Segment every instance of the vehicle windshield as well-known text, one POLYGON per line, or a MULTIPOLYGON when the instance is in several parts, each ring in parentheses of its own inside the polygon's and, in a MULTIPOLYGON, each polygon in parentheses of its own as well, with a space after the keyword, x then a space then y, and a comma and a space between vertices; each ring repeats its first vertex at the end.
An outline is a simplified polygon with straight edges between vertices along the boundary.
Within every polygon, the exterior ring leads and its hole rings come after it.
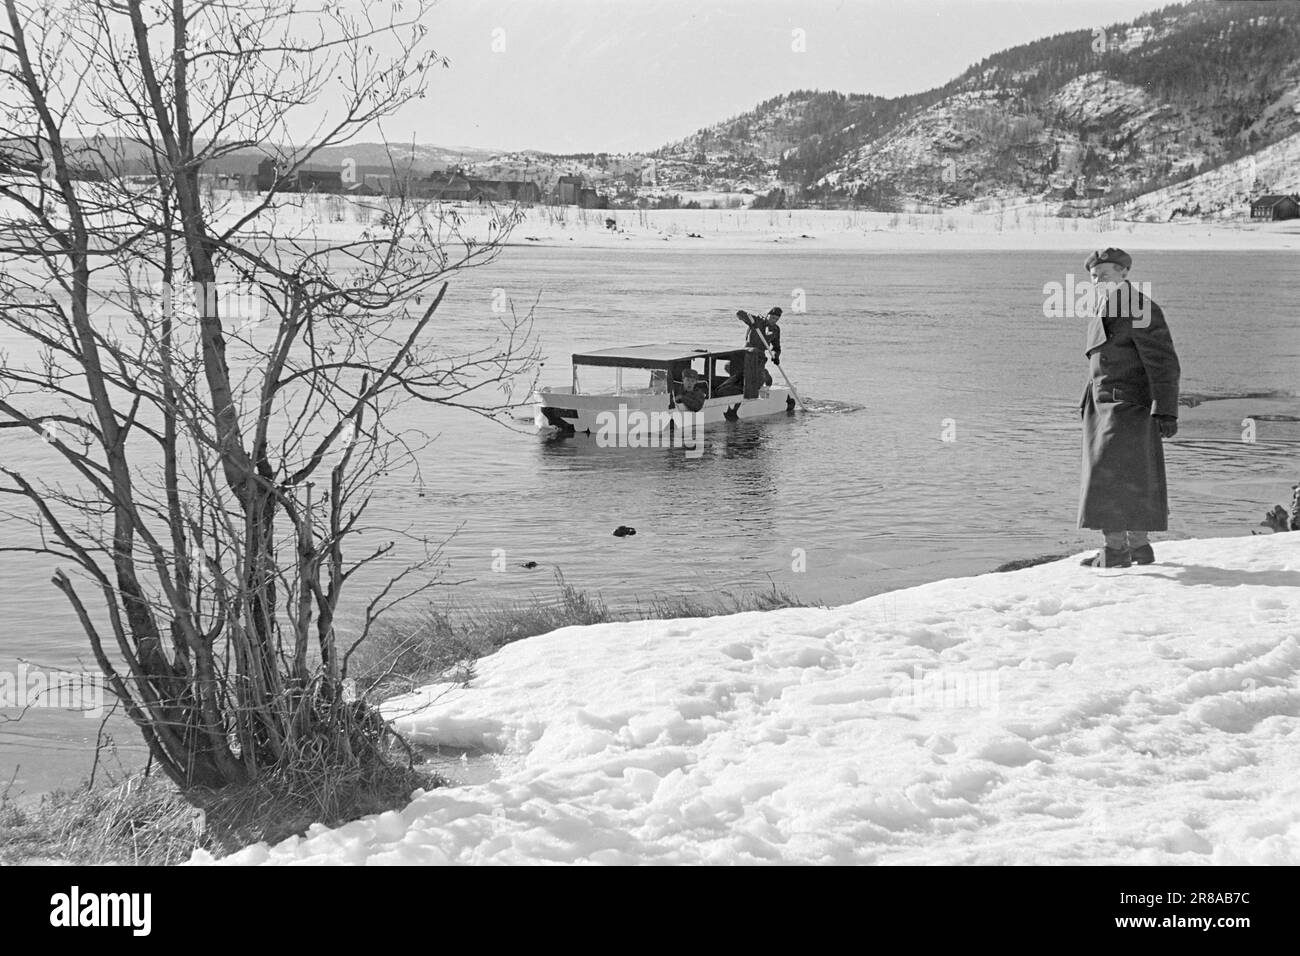
POLYGON ((703 359, 683 362, 671 369, 626 368, 611 366, 574 365, 574 393, 586 395, 638 395, 667 394, 671 374, 674 392, 681 390, 684 375, 689 378, 691 372, 699 380, 705 380, 705 363, 703 359))
POLYGON ((743 352, 735 355, 703 356, 674 363, 670 368, 656 369, 580 364, 573 365, 573 394, 620 396, 667 394, 669 389, 677 398, 687 391, 699 390, 707 397, 740 394, 742 390, 744 361, 743 352))

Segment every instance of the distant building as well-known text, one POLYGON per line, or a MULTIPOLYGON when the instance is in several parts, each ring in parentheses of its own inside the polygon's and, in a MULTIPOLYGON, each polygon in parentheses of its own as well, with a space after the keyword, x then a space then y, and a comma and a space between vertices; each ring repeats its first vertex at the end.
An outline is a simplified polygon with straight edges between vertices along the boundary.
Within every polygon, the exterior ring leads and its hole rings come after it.
POLYGON ((1300 218, 1300 196, 1294 195, 1266 195, 1252 201, 1250 205, 1251 220, 1284 220, 1300 218))
POLYGON ((280 192, 301 192, 339 193, 343 191, 342 172, 336 169, 322 169, 300 168, 286 178, 278 163, 267 157, 259 163, 256 179, 256 186, 259 192, 269 190, 278 180, 280 192))
POLYGON ((259 162, 255 179, 255 188, 263 193, 284 176, 279 188, 283 192, 308 192, 362 195, 380 195, 394 191, 393 172, 390 167, 365 167, 350 165, 328 166, 309 164, 297 168, 291 176, 286 176, 280 164, 268 157, 259 162))
POLYGON ((343 186, 341 170, 298 169, 294 191, 301 192, 313 192, 336 193, 342 192, 343 186))
POLYGON ((541 200, 541 191, 535 182, 528 180, 497 180, 475 179, 471 181, 473 187, 472 198, 481 201, 500 202, 535 203, 541 200))
POLYGON ((256 189, 260 192, 268 191, 274 183, 277 177, 277 165, 275 161, 268 157, 259 162, 256 175, 256 189))
POLYGON ((412 183, 414 195, 420 198, 427 198, 448 201, 465 202, 473 198, 474 187, 470 180, 459 172, 451 171, 432 174, 422 180, 412 183))
POLYGON ((575 205, 579 204, 583 182, 581 176, 563 175, 558 178, 554 193, 555 202, 562 205, 575 205))

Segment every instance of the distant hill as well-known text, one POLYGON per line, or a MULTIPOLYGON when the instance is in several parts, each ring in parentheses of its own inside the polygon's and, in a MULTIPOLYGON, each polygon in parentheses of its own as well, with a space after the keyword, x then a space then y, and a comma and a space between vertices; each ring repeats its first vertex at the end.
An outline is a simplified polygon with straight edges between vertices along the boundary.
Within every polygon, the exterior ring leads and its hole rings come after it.
MULTIPOLYGON (((1294 192, 1300 185, 1295 163, 1300 135, 1300 0, 1214 2, 1193 0, 1102 29, 1065 32, 990 55, 939 88, 899 97, 805 89, 784 94, 648 154, 561 154, 403 144, 357 143, 320 151, 310 165, 335 168, 350 159, 359 167, 392 167, 418 177, 456 165, 477 177, 534 181, 547 193, 562 175, 577 175, 616 205, 666 205, 853 206, 888 210, 933 206, 1047 203, 1061 215, 1088 215, 1110 207, 1140 218, 1243 216, 1246 199, 1264 192, 1294 192)), ((253 173, 265 150, 249 147, 205 166, 206 173, 253 173)))
MULTIPOLYGON (((351 143, 319 150, 309 162, 309 166, 336 168, 350 158, 357 166, 391 167, 421 175, 444 170, 451 166, 467 165, 487 160, 498 154, 497 150, 467 147, 445 147, 416 144, 351 143)), ((107 137, 94 142, 83 139, 69 138, 66 143, 72 154, 88 164, 100 156, 107 159, 94 165, 110 165, 124 173, 146 173, 142 161, 148 154, 143 146, 122 138, 107 137)), ((204 172, 223 174, 253 174, 262 160, 274 150, 269 147, 246 147, 226 154, 204 166, 204 172)), ((17 158, 29 159, 30 145, 0 142, 0 154, 10 154, 17 158)), ((280 147, 287 153, 290 147, 280 147)))
POLYGON ((735 176, 780 187, 790 200, 822 204, 855 203, 890 209, 905 201, 945 204, 992 198, 1091 199, 1110 204, 1192 177, 1300 132, 1300 1, 1273 2, 1197 2, 1167 7, 1104 31, 1074 31, 1025 44, 988 57, 940 88, 900 98, 800 90, 765 102, 752 110, 664 147, 655 154, 665 178, 686 181, 735 176))
MULTIPOLYGON (((464 147, 444 147, 418 144, 350 143, 343 146, 325 148, 315 153, 308 165, 337 168, 346 160, 352 160, 358 167, 395 167, 400 172, 408 171, 416 175, 424 175, 453 166, 467 165, 489 159, 499 151, 488 149, 464 147)), ((260 148, 248 148, 230 154, 205 167, 206 171, 231 174, 256 172, 258 164, 268 153, 260 148)))

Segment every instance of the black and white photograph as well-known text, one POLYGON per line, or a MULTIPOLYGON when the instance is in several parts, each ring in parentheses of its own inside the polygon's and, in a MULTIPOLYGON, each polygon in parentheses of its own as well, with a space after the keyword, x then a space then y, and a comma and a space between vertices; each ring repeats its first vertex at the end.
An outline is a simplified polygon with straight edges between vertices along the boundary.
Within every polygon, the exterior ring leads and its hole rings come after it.
MULTIPOLYGON (((237 879, 228 866, 627 866, 1021 868, 1161 874, 1087 905, 1113 936, 1155 926, 1250 939, 1251 899, 1239 877, 1300 859, 1300 0, 0 0, 0 864, 104 873, 172 865, 237 879)), ((149 907, 110 899, 112 886, 64 877, 37 923, 149 935, 149 907)))

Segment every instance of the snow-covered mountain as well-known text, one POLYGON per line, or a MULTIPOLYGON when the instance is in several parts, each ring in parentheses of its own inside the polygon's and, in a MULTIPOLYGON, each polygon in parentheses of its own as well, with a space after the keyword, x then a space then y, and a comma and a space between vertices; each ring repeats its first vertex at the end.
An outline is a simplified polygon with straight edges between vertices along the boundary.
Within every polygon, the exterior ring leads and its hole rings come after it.
MULTIPOLYGON (((482 179, 529 179, 549 194, 561 175, 576 176, 599 191, 601 205, 849 206, 891 211, 967 205, 973 210, 1030 204, 1048 214, 1091 215, 1111 208, 1126 218, 1245 218, 1248 197, 1297 190, 1295 137, 1300 133, 1300 0, 1271 2, 1192 0, 1110 27, 1059 34, 993 54, 941 87, 900 97, 808 90, 793 91, 648 154, 552 154, 410 144, 353 144, 319 152, 312 161, 329 166, 349 159, 360 166, 393 167, 420 176, 453 166, 482 179)), ((207 172, 249 174, 267 151, 251 147, 224 156, 206 166, 207 172)))
POLYGON ((741 171, 753 182, 780 185, 785 199, 894 208, 908 201, 948 205, 974 200, 1048 200, 1109 205, 1185 180, 1300 133, 1300 3, 1192 3, 1169 7, 1124 24, 1057 35, 997 53, 938 89, 898 98, 797 91, 660 149, 661 167, 698 180, 741 171))

